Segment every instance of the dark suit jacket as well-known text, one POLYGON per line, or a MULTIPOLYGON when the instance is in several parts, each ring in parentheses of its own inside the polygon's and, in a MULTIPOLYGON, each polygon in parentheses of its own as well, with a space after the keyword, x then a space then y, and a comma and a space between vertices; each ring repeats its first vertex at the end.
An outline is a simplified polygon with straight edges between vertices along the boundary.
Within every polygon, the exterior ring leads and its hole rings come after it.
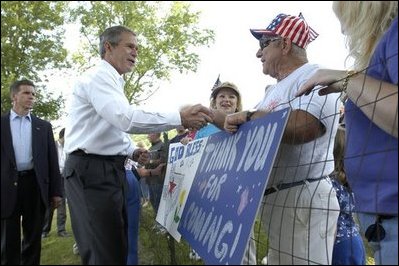
MULTIPOLYGON (((58 158, 56 147, 53 134, 52 127, 50 123, 31 114, 32 124, 32 149, 34 166, 37 182, 39 186, 42 200, 46 207, 49 203, 51 197, 58 196, 62 196, 61 177, 59 169, 58 158)), ((7 218, 12 215, 16 205, 17 197, 18 180, 14 149, 13 148, 10 124, 10 111, 6 114, 1 116, 1 218, 7 218)))

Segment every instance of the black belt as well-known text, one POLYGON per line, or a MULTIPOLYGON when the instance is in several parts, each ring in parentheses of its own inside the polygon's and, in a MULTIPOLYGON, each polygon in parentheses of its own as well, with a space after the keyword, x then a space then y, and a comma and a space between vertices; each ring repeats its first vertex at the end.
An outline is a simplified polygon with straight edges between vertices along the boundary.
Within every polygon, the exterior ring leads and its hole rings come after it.
POLYGON ((264 195, 265 196, 272 193, 277 192, 277 191, 286 189, 297 186, 306 184, 306 182, 312 183, 313 182, 321 180, 326 178, 330 176, 328 174, 327 176, 323 176, 318 178, 308 179, 303 180, 290 183, 283 183, 276 186, 271 187, 265 190, 264 195))
POLYGON ((141 178, 141 177, 138 171, 137 172, 137 168, 134 166, 133 165, 131 170, 137 179, 138 180, 142 179, 141 178))
POLYGON ((124 163, 126 156, 120 155, 105 155, 91 154, 87 153, 80 149, 79 149, 72 152, 71 155, 75 155, 85 157, 97 159, 114 161, 118 162, 121 161, 124 163))
POLYGON ((31 170, 18 171, 17 173, 18 177, 33 176, 35 175, 35 173, 34 169, 29 169, 31 170))

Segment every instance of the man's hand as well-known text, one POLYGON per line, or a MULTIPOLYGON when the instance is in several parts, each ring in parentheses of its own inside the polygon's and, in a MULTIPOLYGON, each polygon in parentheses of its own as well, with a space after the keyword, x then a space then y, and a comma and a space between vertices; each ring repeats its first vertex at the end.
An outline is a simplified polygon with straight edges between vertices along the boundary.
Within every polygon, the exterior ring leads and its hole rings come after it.
POLYGON ((61 197, 57 196, 53 197, 52 197, 50 202, 51 208, 55 209, 59 207, 61 205, 62 199, 61 197))
POLYGON ((161 176, 163 171, 164 171, 164 167, 166 166, 166 163, 162 163, 160 164, 154 169, 149 169, 150 172, 151 170, 151 176, 161 176))
POLYGON ((183 138, 180 140, 180 142, 181 144, 186 145, 193 140, 192 139, 192 138, 187 136, 183 138))
POLYGON ((182 125, 190 130, 197 130, 201 128, 207 124, 209 122, 213 122, 213 115, 210 109, 201 105, 202 104, 198 104, 196 105, 183 107, 180 111, 180 113, 182 125))
POLYGON ((133 161, 135 161, 139 163, 140 165, 144 165, 148 163, 150 159, 150 155, 148 151, 149 150, 147 150, 143 148, 136 148, 138 149, 134 150, 132 157, 133 161))
POLYGON ((213 114, 213 124, 219 128, 223 130, 224 128, 225 120, 226 118, 226 114, 223 112, 219 110, 215 109, 211 109, 211 110, 213 114))
POLYGON ((269 113, 269 111, 263 110, 257 110, 255 111, 243 111, 232 114, 226 116, 224 126, 225 131, 232 133, 235 133, 238 129, 239 125, 243 124, 243 123, 247 122, 248 118, 251 120, 261 117, 269 113))
POLYGON ((238 129, 239 125, 240 125, 246 122, 246 117, 247 111, 243 111, 239 112, 227 115, 225 119, 224 128, 227 132, 231 133, 235 133, 238 129))

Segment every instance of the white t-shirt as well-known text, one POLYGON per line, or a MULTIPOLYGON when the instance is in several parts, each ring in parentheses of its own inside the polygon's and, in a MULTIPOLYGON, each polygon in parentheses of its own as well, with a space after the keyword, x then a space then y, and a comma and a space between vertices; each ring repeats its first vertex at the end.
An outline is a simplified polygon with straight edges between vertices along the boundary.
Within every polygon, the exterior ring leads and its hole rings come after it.
POLYGON ((58 156, 59 166, 60 172, 62 175, 64 168, 66 156, 65 155, 64 148, 58 140, 56 143, 56 144, 58 156))
POLYGON ((268 186, 275 185, 282 183, 289 183, 309 178, 316 178, 330 174, 334 169, 333 149, 335 136, 338 125, 338 120, 339 94, 329 94, 326 96, 319 96, 317 89, 307 96, 295 97, 296 93, 303 83, 306 82, 319 67, 318 65, 305 64, 293 72, 288 76, 276 84, 267 87, 263 100, 257 104, 256 108, 275 111, 289 107, 293 110, 302 110, 307 112, 318 118, 325 127, 326 131, 322 136, 313 141, 304 144, 292 145, 281 143, 268 185, 268 186))

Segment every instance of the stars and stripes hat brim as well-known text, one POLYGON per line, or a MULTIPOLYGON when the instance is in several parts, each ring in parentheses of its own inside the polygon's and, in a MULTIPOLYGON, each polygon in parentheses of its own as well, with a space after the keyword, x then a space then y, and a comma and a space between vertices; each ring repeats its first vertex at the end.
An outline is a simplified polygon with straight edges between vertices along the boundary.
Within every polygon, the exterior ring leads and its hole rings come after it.
POLYGON ((279 14, 269 25, 266 29, 250 29, 250 31, 255 38, 259 40, 263 35, 270 36, 280 36, 285 38, 289 38, 293 43, 300 47, 305 49, 309 43, 316 39, 318 35, 307 23, 300 12, 299 16, 294 16, 283 14, 279 14))
POLYGON ((278 36, 275 34, 271 31, 269 31, 265 29, 250 29, 250 31, 255 38, 259 40, 263 35, 272 36, 278 36))

